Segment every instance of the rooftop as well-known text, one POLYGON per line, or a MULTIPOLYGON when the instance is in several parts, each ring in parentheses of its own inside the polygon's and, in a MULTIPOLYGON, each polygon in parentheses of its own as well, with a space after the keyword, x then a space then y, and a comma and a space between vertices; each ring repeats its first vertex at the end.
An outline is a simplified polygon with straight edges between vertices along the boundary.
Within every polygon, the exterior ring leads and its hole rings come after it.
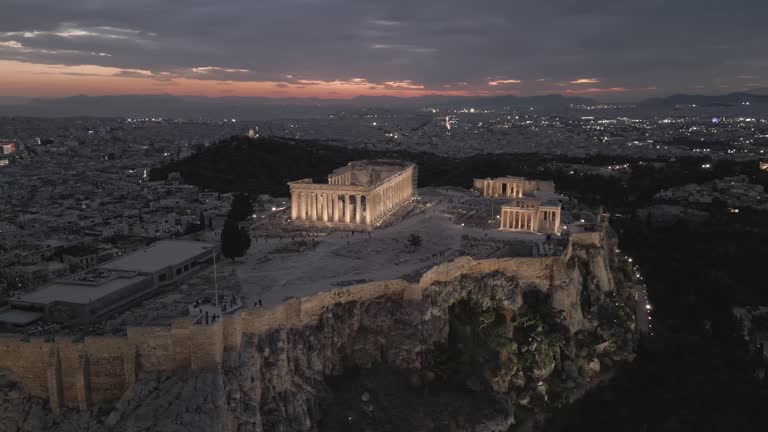
POLYGON ((157 242, 146 248, 116 259, 101 265, 98 267, 103 269, 132 271, 146 273, 153 273, 161 270, 165 268, 196 257, 206 251, 210 251, 215 247, 215 243, 181 240, 163 240, 157 242))
POLYGON ((11 324, 13 325, 24 326, 36 321, 42 317, 42 313, 11 309, 0 311, 0 323, 11 324))
POLYGON ((81 273, 70 278, 60 280, 29 293, 8 300, 12 303, 48 304, 56 301, 82 304, 86 304, 151 277, 144 275, 140 275, 134 272, 112 272, 101 270, 102 271, 81 273), (93 273, 93 277, 87 276, 93 273))

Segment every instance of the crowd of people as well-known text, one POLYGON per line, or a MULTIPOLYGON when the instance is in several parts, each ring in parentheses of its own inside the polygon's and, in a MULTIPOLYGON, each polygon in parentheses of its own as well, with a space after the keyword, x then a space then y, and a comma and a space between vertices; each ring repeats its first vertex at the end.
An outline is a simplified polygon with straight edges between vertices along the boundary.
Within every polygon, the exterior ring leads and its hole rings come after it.
POLYGON ((221 318, 221 314, 224 314, 239 306, 241 300, 235 295, 218 294, 218 298, 215 296, 202 296, 194 301, 193 308, 196 313, 201 314, 203 323, 207 325, 215 323, 219 319, 221 318), (212 308, 214 312, 210 312, 212 308))

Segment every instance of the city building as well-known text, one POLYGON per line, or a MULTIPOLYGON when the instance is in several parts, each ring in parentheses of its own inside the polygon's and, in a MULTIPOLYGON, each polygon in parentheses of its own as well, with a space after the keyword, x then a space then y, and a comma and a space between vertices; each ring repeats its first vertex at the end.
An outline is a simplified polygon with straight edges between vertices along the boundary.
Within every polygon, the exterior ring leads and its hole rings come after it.
POLYGON ((370 229, 385 216, 399 207, 414 195, 417 183, 417 166, 413 163, 391 160, 352 161, 346 166, 335 170, 328 177, 327 183, 314 183, 312 179, 305 179, 289 182, 291 197, 291 218, 296 222, 328 226, 361 229, 370 229))
POLYGON ((211 259, 216 243, 181 240, 160 240, 146 248, 105 263, 96 268, 105 270, 134 272, 151 275, 160 286, 174 283, 183 278, 192 270, 211 259))
POLYGON ((0 141, 0 154, 8 155, 14 153, 16 150, 16 143, 14 142, 4 141, 0 141))
POLYGON ((160 288, 178 282, 191 274, 196 269, 212 260, 216 243, 176 240, 162 240, 148 247, 71 276, 60 279, 27 293, 20 293, 7 300, 11 308, 0 312, 0 324, 23 326, 42 318, 51 322, 62 323, 88 322, 120 307, 128 305, 151 294, 160 288))

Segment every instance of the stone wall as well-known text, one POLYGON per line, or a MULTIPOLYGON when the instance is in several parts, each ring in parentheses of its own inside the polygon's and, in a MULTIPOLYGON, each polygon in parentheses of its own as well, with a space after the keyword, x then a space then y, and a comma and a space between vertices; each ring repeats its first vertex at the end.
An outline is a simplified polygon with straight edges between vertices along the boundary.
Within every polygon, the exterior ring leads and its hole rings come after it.
POLYGON ((319 293, 300 299, 293 299, 273 308, 245 309, 210 326, 197 326, 187 319, 175 320, 170 327, 130 327, 125 337, 90 337, 78 341, 62 338, 50 342, 36 337, 24 342, 17 337, 0 337, 0 369, 8 369, 30 395, 49 400, 52 409, 57 413, 63 406, 86 410, 96 403, 117 400, 135 382, 138 371, 170 371, 180 369, 214 369, 226 367, 227 353, 238 353, 244 334, 260 334, 276 328, 295 328, 316 323, 323 312, 333 305, 350 302, 362 302, 385 297, 414 301, 421 299, 425 289, 437 282, 446 282, 461 276, 498 272, 518 278, 524 288, 536 288, 552 293, 554 305, 564 307, 575 300, 574 294, 560 292, 569 288, 563 282, 574 276, 567 264, 572 252, 572 245, 600 246, 603 241, 600 233, 584 233, 573 236, 564 256, 533 258, 509 258, 476 260, 469 257, 461 257, 434 267, 423 275, 418 283, 394 280, 367 283, 319 293))

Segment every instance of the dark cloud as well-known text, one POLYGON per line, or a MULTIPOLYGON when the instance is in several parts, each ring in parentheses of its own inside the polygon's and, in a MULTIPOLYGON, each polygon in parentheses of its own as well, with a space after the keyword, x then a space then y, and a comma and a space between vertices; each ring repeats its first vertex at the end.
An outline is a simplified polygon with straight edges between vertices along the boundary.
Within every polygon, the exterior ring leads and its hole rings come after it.
POLYGON ((109 66, 128 70, 122 73, 168 81, 178 77, 234 81, 269 80, 279 82, 279 87, 311 86, 313 81, 344 81, 363 77, 362 85, 388 89, 422 88, 430 91, 456 87, 499 91, 507 89, 528 93, 571 90, 584 91, 584 83, 595 89, 655 89, 660 93, 686 91, 702 85, 708 88, 768 84, 768 58, 764 53, 768 38, 764 21, 768 13, 768 0, 732 0, 727 2, 708 0, 582 0, 469 1, 465 0, 258 0, 135 0, 119 2, 95 2, 91 0, 5 0, 0 17, 0 59, 53 64, 109 66))

